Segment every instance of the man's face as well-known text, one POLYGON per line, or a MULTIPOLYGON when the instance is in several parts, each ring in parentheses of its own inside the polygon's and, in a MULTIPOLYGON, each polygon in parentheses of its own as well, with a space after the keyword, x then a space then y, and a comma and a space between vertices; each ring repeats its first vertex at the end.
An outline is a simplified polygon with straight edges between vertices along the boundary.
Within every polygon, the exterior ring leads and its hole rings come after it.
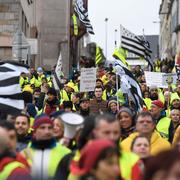
POLYGON ((155 125, 151 117, 152 116, 143 116, 145 117, 139 116, 141 117, 138 117, 136 124, 136 130, 141 134, 148 134, 153 132, 154 131, 155 125))
POLYGON ((45 123, 43 124, 41 124, 34 132, 34 136, 36 140, 50 140, 53 136, 53 126, 51 124, 45 123))
POLYGON ((156 88, 152 89, 150 91, 150 98, 153 100, 157 100, 158 98, 158 89, 156 88))
POLYGON ((152 103, 150 112, 151 114, 154 118, 158 116, 159 115, 160 115, 161 110, 162 109, 157 106, 153 104, 152 103))
POLYGON ((28 122, 28 118, 24 116, 18 116, 15 121, 15 128, 18 135, 27 135, 28 133, 29 127, 30 127, 28 122))
POLYGON ((67 86, 64 87, 67 92, 70 93, 74 91, 71 87, 67 86))
POLYGON ((103 91, 102 90, 101 88, 95 88, 95 97, 97 98, 101 98, 102 96, 103 91))
POLYGON ((119 140, 120 136, 120 125, 118 121, 117 121, 110 123, 107 122, 103 120, 101 120, 98 125, 94 130, 94 135, 96 139, 106 139, 116 142, 119 140))

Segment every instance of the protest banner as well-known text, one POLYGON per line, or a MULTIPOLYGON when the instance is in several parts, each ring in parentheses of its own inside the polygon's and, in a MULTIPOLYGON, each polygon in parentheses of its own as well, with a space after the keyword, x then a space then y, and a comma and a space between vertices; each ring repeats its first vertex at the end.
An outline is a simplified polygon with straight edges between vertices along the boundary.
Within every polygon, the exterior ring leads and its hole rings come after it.
POLYGON ((96 68, 83 68, 81 69, 80 84, 80 92, 87 92, 94 91, 94 90, 96 83, 96 68))

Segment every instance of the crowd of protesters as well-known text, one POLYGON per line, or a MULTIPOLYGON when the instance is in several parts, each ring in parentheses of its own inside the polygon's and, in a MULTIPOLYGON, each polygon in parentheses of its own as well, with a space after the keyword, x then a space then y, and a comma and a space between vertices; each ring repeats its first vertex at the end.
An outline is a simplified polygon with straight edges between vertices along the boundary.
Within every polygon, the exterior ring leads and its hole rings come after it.
MULTIPOLYGON (((108 67, 99 66, 97 73, 96 85, 93 92, 84 93, 80 92, 80 72, 75 72, 70 80, 66 79, 62 74, 62 82, 60 91, 57 91, 53 88, 52 77, 46 74, 41 66, 36 70, 32 68, 29 70, 29 74, 21 73, 20 80, 20 84, 25 104, 25 108, 21 113, 16 116, 8 116, 0 121, 0 180, 18 180, 31 179, 44 180, 48 179, 61 180, 166 180, 180 180, 180 83, 177 79, 177 84, 172 84, 170 88, 147 87, 143 69, 138 65, 132 68, 131 70, 140 85, 145 103, 142 112, 138 112, 132 100, 127 94, 123 93, 120 87, 120 79, 117 80, 114 68, 112 64, 108 67)), ((160 72, 172 72, 173 68, 171 61, 163 63, 157 60, 154 64, 155 71, 160 72)))

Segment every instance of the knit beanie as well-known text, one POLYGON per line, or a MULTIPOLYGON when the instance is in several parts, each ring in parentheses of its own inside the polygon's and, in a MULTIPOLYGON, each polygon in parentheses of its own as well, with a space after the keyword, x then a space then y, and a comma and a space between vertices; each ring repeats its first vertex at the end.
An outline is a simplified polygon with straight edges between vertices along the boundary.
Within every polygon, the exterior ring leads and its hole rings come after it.
POLYGON ((155 100, 151 102, 153 103, 151 104, 155 105, 160 108, 164 108, 164 105, 162 101, 158 100, 155 100))
POLYGON ((53 123, 49 116, 45 114, 42 114, 36 117, 34 122, 33 129, 37 129, 40 125, 45 124, 49 124, 53 126, 53 123))
POLYGON ((123 112, 124 112, 128 113, 132 118, 134 114, 132 113, 134 112, 130 111, 132 110, 126 107, 123 107, 123 109, 122 107, 118 113, 118 115, 123 112))
POLYGON ((117 101, 113 99, 111 100, 109 100, 108 104, 108 108, 110 108, 111 103, 115 103, 117 106, 117 101))

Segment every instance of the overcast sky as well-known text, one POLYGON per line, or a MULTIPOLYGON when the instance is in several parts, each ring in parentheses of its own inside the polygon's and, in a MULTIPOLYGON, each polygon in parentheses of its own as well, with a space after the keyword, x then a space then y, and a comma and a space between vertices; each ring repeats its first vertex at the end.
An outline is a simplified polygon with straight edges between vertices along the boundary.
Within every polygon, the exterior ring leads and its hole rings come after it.
MULTIPOLYGON (((115 36, 117 36, 117 41, 119 45, 120 39, 120 23, 126 28, 132 32, 137 35, 142 35, 144 28, 145 35, 150 35, 159 34, 159 23, 153 23, 153 21, 159 22, 158 11, 159 13, 159 7, 162 0, 88 0, 89 6, 88 5, 89 10, 89 18, 94 29, 95 35, 91 36, 91 41, 98 43, 104 50, 105 48, 105 18, 108 18, 107 26, 108 32, 108 37, 107 35, 108 43, 108 58, 112 60, 111 55, 113 51, 114 47, 115 36), (115 29, 117 29, 117 33, 115 33, 115 29)), ((105 49, 104 52, 105 54, 105 49)))

